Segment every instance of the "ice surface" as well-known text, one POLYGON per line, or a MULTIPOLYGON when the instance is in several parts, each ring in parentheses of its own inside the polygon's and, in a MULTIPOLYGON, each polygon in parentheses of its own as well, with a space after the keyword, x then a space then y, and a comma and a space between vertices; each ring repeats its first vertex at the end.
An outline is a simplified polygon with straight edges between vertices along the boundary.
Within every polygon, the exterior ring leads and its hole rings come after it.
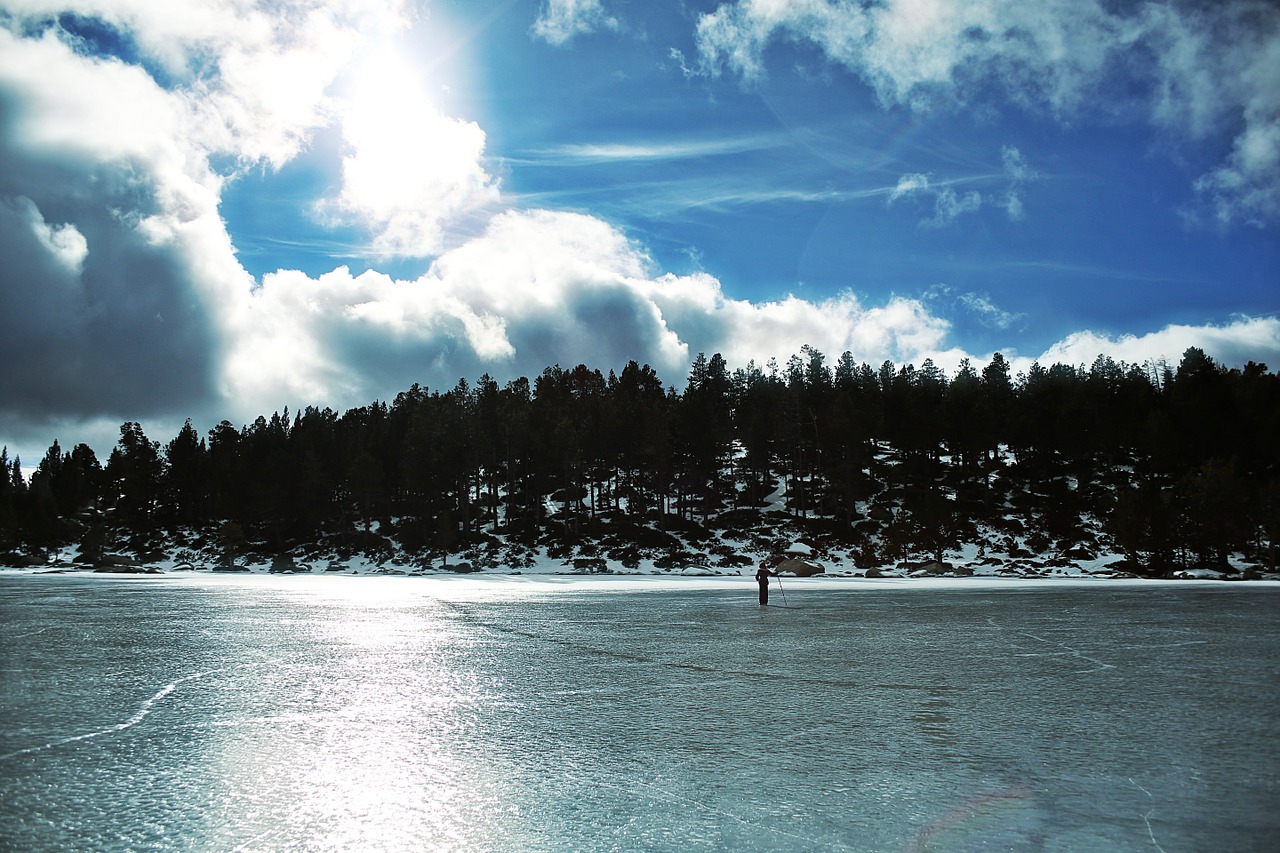
POLYGON ((436 579, 185 575, 154 578, 0 576, 0 849, 771 850, 1272 850, 1279 846, 1280 593, 1273 585, 980 582, 786 581, 790 607, 757 607, 750 578, 523 577, 436 579))

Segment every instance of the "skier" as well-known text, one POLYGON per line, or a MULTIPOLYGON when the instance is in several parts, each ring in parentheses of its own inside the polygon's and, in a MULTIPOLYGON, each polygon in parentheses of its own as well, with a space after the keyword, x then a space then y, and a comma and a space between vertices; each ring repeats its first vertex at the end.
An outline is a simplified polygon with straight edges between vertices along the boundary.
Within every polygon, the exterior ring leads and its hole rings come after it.
POLYGON ((769 569, 766 565, 762 563, 755 575, 759 588, 759 601, 760 605, 767 605, 769 596, 769 579, 777 574, 769 569))

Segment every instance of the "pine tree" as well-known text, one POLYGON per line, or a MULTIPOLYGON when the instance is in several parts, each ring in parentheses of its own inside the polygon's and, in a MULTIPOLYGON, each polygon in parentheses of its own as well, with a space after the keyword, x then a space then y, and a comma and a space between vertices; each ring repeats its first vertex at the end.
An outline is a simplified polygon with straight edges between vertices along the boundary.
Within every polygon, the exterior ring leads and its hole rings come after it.
POLYGON ((105 474, 111 487, 118 518, 131 530, 145 535, 153 531, 154 512, 160 495, 163 468, 158 442, 149 441, 138 422, 125 422, 120 429, 120 439, 108 458, 105 474))

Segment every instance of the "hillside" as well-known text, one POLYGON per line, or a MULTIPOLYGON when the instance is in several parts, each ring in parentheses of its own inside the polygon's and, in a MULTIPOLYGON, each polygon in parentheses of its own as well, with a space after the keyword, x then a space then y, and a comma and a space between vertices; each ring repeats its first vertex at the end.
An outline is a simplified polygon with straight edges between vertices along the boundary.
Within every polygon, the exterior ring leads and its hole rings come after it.
POLYGON ((339 414, 329 409, 279 412, 239 428, 223 420, 202 437, 189 421, 163 447, 134 422, 125 422, 105 464, 83 443, 66 452, 55 441, 27 483, 19 463, 0 450, 0 565, 43 565, 62 556, 99 569, 116 564, 384 570, 742 571, 801 542, 829 572, 925 571, 986 574, 1125 573, 1148 577, 1205 572, 1238 578, 1275 572, 1280 520, 1280 378, 1260 364, 1229 370, 1190 349, 1176 368, 1118 364, 1102 356, 1089 368, 1055 365, 1012 377, 998 352, 980 372, 965 362, 953 378, 934 366, 855 365, 846 352, 833 370, 808 346, 785 367, 748 365, 731 372, 721 356, 696 358, 683 393, 665 386, 650 368, 630 362, 619 376, 579 365, 500 385, 488 376, 439 392, 415 386, 395 398, 339 414))
MULTIPOLYGON (((509 497, 501 494, 490 524, 455 538, 450 547, 413 551, 401 519, 358 521, 312 541, 276 548, 266 541, 247 539, 234 523, 168 532, 139 549, 126 530, 115 530, 98 555, 82 555, 77 545, 58 550, 45 561, 9 558, 8 562, 57 570, 116 572, 205 570, 289 573, 416 574, 443 572, 753 574, 757 565, 789 554, 821 568, 826 576, 1188 577, 1238 579, 1280 578, 1259 560, 1260 553, 1233 552, 1222 562, 1155 571, 1127 557, 1116 543, 1108 513, 1120 491, 1132 488, 1132 466, 1120 466, 1084 481, 1064 468, 1052 476, 1029 472, 1006 452, 993 459, 979 479, 956 480, 945 457, 924 464, 935 471, 937 505, 914 505, 908 492, 887 485, 855 503, 855 522, 788 510, 799 490, 780 480, 753 505, 700 514, 631 517, 624 508, 595 510, 586 499, 563 501, 563 495, 545 495, 547 530, 540 535, 511 529, 501 509, 509 497)), ((869 483, 893 483, 895 473, 914 464, 882 446, 864 473, 869 483)), ((69 526, 89 530, 95 513, 86 513, 69 526)))

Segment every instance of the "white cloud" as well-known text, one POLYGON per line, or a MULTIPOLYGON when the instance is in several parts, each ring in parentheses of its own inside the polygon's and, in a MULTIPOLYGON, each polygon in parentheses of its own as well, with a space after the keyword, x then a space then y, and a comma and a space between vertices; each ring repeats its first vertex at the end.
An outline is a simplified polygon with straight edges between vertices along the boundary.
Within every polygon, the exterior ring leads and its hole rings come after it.
MULTIPOLYGON (((310 325, 282 314, 288 272, 264 287, 278 302, 251 296, 254 283, 238 261, 218 209, 224 185, 253 163, 277 167, 296 155, 318 128, 340 122, 349 146, 341 194, 334 205, 370 228, 381 251, 416 254, 440 250, 453 227, 496 196, 496 187, 481 165, 485 134, 475 125, 446 117, 432 106, 421 76, 392 81, 377 73, 392 68, 379 42, 405 24, 398 2, 197 0, 158 4, 136 0, 8 1, 0 22, 0 249, 9 274, 0 279, 10 329, 0 339, 0 432, 10 432, 20 420, 97 417, 146 418, 162 411, 242 410, 228 392, 245 382, 239 371, 247 358, 278 359, 280 369, 264 369, 263 387, 324 392, 345 376, 324 348, 348 316, 382 329, 396 289, 373 274, 352 286, 366 294, 357 307, 335 300, 343 274, 335 272, 316 293, 290 295, 312 310, 310 325), (370 72, 344 94, 360 94, 359 83, 374 84, 373 97, 347 101, 334 93, 352 68, 370 72), (80 37, 63 12, 97 20, 80 37), (93 29, 117 34, 94 42, 93 29)), ((500 331, 488 317, 456 309, 456 320, 478 352, 492 357, 500 331)), ((434 323, 449 312, 428 306, 434 323)), ((368 351, 379 351, 385 342, 368 340, 368 351)))
POLYGON ((931 227, 942 227, 951 223, 961 215, 978 211, 982 204, 982 195, 976 191, 970 191, 960 195, 950 187, 944 187, 936 193, 934 216, 922 223, 931 227))
POLYGON ((594 144, 571 144, 530 152, 536 163, 562 165, 591 165, 604 163, 640 161, 659 161, 714 157, 782 148, 793 140, 790 134, 774 132, 762 134, 746 135, 739 133, 733 133, 718 137, 705 137, 674 140, 645 141, 632 143, 594 144))
MULTIPOLYGON (((1280 215, 1280 10, 1275 4, 1243 0, 1207 4, 1160 2, 1117 6, 1096 0, 973 0, 961 3, 944 0, 894 0, 868 5, 840 0, 734 0, 699 18, 697 36, 702 70, 714 74, 728 69, 750 79, 764 75, 764 51, 776 40, 806 41, 868 83, 885 104, 906 104, 918 109, 981 100, 996 86, 1015 102, 1068 120, 1087 110, 1111 111, 1110 117, 1126 117, 1134 108, 1133 95, 1109 97, 1108 83, 1120 79, 1119 90, 1140 92, 1139 102, 1151 122, 1181 137, 1208 138, 1230 127, 1235 140, 1227 160, 1195 182, 1220 221, 1274 222, 1280 215)), ((1003 204, 1014 219, 1022 214, 1022 200, 1014 190, 1003 204)))
POLYGON ((1105 65, 1112 45, 1135 37, 1107 14, 1095 0, 1049 0, 1031 5, 1020 0, 977 0, 960 4, 946 0, 893 0, 872 6, 837 0, 740 0, 722 5, 699 20, 697 32, 701 61, 712 72, 726 66, 748 77, 763 75, 763 53, 770 43, 780 37, 812 42, 834 61, 865 77, 884 102, 921 106, 968 99, 970 83, 989 77, 1006 86, 1016 97, 1029 102, 1046 102, 1056 111, 1067 111, 1080 102, 1084 89, 1105 65))
POLYGON ((245 307, 244 320, 227 365, 226 394, 250 412, 323 400, 351 405, 388 395, 417 382, 437 387, 486 372, 501 379, 535 375, 554 362, 620 369, 630 359, 651 363, 665 380, 680 385, 696 352, 721 352, 733 365, 787 358, 807 343, 833 355, 850 349, 858 358, 910 360, 941 347, 950 326, 915 300, 895 298, 882 306, 864 306, 852 293, 816 302, 797 298, 759 304, 726 297, 717 279, 704 273, 681 276, 654 273, 645 251, 602 220, 578 214, 538 210, 495 216, 485 233, 440 256, 421 279, 400 282, 372 271, 353 277, 345 267, 313 280, 296 271, 269 275, 245 307))
POLYGON ((52 225, 47 222, 39 209, 32 200, 23 196, 13 200, 12 208, 26 223, 31 229, 32 233, 53 259, 68 272, 74 276, 79 276, 83 269, 85 260, 88 254, 88 244, 83 234, 72 224, 52 225))
POLYGON ((892 203, 900 198, 912 195, 916 193, 929 190, 930 182, 928 175, 917 173, 911 173, 902 176, 895 187, 891 190, 888 196, 888 202, 892 203))
POLYGON ((217 184, 207 166, 206 151, 194 139, 201 127, 200 117, 192 113, 182 96, 164 91, 142 70, 115 60, 80 57, 50 32, 38 38, 19 38, 0 28, 0 86, 17 100, 12 117, 12 144, 25 157, 49 159, 63 158, 78 163, 92 162, 146 169, 175 193, 199 194, 217 184))
POLYGON ((985 325, 989 327, 1003 330, 1012 328, 1015 324, 1024 319, 1026 315, 1010 313, 996 305, 987 294, 966 293, 956 298, 960 305, 973 314, 985 325))
POLYGON ((547 0, 532 29, 534 34, 553 45, 562 46, 577 36, 589 34, 601 29, 617 30, 620 26, 619 21, 607 13, 599 0, 547 0))
POLYGON ((1124 335, 1114 336, 1088 331, 1076 332, 1048 348, 1037 360, 1043 365, 1058 363, 1089 366, 1099 354, 1106 354, 1117 360, 1135 364, 1166 359, 1175 364, 1188 347, 1199 347, 1216 360, 1229 366, 1239 366, 1250 360, 1267 363, 1273 370, 1280 361, 1280 317, 1239 317, 1225 324, 1187 325, 1170 325, 1156 331, 1140 335, 1124 335))
POLYGON ((986 202, 993 202, 1005 210, 1011 220, 1019 220, 1026 214, 1020 193, 1023 184, 1037 177, 1017 147, 1005 146, 1002 150, 1003 177, 1007 184, 1006 189, 998 196, 973 190, 960 193, 952 186, 965 181, 986 180, 984 176, 936 182, 927 174, 909 173, 900 177, 896 185, 887 194, 886 203, 891 204, 903 198, 924 197, 933 200, 933 215, 919 223, 927 227, 945 227, 964 214, 977 212, 986 202))
POLYGON ((899 199, 921 196, 930 197, 933 202, 933 215, 919 223, 926 227, 943 227, 950 224, 963 214, 975 212, 981 208, 983 201, 982 193, 970 190, 960 195, 952 186, 934 184, 926 174, 910 173, 901 177, 896 185, 888 194, 886 204, 892 204, 899 199))
POLYGON ((1002 157, 1004 172, 1009 184, 1000 202, 1011 220, 1016 221, 1023 219, 1025 215, 1025 208, 1021 194, 1024 183, 1035 180, 1039 175, 1030 167, 1020 150, 1013 146, 1005 146, 1002 150, 1002 157))
POLYGON ((203 149, 255 162, 263 160, 277 167, 297 155, 312 129, 329 121, 326 89, 369 37, 399 28, 407 22, 399 0, 285 0, 281 2, 247 2, 243 0, 172 0, 163 4, 144 0, 8 0, 13 29, 46 28, 47 38, 60 38, 79 49, 86 48, 63 29, 48 26, 54 16, 69 13, 97 20, 114 28, 136 46, 145 64, 162 70, 170 90, 184 95, 188 112, 200 122, 188 130, 203 149))
POLYGON ((930 305, 944 305, 951 311, 957 311, 975 318, 981 325, 991 328, 1005 330, 1012 328, 1026 318, 1025 314, 1009 312, 997 305, 987 293, 967 292, 956 294, 952 287, 940 282, 927 289, 922 296, 923 300, 930 305))
POLYGON ((1224 164, 1201 178, 1197 185, 1198 190, 1210 197, 1216 218, 1225 225, 1238 218, 1259 225, 1280 219, 1280 23, 1274 23, 1272 38, 1259 45, 1240 69, 1237 77, 1242 91, 1244 128, 1234 140, 1231 153, 1224 164))

